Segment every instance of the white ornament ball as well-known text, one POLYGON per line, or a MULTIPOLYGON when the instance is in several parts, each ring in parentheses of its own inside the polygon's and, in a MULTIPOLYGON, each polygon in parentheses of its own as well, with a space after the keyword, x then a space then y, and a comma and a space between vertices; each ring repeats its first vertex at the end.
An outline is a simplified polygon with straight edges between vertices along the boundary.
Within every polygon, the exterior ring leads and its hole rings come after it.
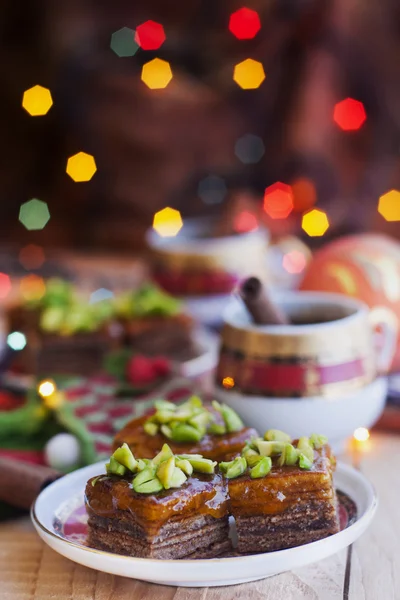
POLYGON ((47 442, 44 451, 46 462, 51 467, 58 470, 64 471, 73 467, 78 466, 80 460, 81 454, 80 444, 74 435, 67 433, 61 433, 56 435, 47 442))

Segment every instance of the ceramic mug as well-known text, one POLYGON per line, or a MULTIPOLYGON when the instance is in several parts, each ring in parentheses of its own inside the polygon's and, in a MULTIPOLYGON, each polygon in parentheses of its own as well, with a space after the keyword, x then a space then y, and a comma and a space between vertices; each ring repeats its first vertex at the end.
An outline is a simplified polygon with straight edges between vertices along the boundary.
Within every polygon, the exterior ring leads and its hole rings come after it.
POLYGON ((244 306, 238 302, 232 303, 225 312, 219 361, 216 373, 216 386, 248 395, 275 397, 330 397, 351 392, 370 383, 380 374, 387 372, 395 350, 397 331, 396 322, 383 306, 371 310, 362 302, 337 294, 314 292, 287 292, 276 296, 276 300, 290 317, 292 324, 258 326, 253 324, 244 306))

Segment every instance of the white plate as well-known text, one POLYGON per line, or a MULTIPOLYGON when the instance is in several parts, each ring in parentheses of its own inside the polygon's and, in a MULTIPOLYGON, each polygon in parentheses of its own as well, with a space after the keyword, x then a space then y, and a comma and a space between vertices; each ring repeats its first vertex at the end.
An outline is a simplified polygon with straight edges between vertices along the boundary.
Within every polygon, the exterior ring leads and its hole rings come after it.
POLYGON ((83 507, 83 490, 88 479, 104 471, 104 463, 97 463, 74 472, 53 483, 40 494, 32 508, 31 515, 35 527, 40 537, 52 548, 62 555, 82 565, 116 575, 138 579, 159 584, 190 587, 220 586, 236 584, 264 578, 326 558, 351 544, 363 533, 373 518, 377 505, 377 498, 371 485, 361 473, 344 464, 338 464, 335 479, 336 486, 351 497, 357 505, 358 513, 357 520, 341 532, 319 541, 294 548, 262 554, 229 558, 189 560, 159 560, 128 557, 97 550, 87 547, 78 539, 72 541, 65 539, 57 529, 57 522, 65 522, 71 512, 79 506, 83 507))

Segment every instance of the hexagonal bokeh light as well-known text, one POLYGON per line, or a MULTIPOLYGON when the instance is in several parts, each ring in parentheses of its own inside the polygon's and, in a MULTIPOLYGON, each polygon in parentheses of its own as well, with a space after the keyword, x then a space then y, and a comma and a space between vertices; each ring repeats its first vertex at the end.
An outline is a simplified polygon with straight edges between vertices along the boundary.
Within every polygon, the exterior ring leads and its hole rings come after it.
POLYGON ((317 209, 313 209, 303 215, 302 220, 302 229, 311 237, 318 237, 323 236, 329 227, 329 221, 327 215, 324 211, 317 209))
POLYGON ((135 31, 127 27, 123 27, 111 35, 110 47, 117 56, 122 57, 129 57, 134 56, 139 48, 138 44, 135 40, 135 31))
POLYGON ((383 216, 385 220, 391 222, 396 221, 400 221, 400 191, 393 189, 383 194, 379 199, 378 208, 378 212, 383 216))
POLYGON ((36 199, 31 199, 21 205, 19 213, 19 221, 29 230, 42 230, 50 219, 50 213, 46 202, 36 199))
POLYGON ((293 195, 291 186, 281 182, 277 182, 265 189, 263 207, 264 205, 264 210, 272 219, 284 219, 293 211, 293 195))
POLYGON ((15 332, 10 333, 7 338, 7 343, 10 348, 16 351, 22 350, 26 345, 27 342, 26 337, 23 333, 17 331, 13 331, 15 332))
POLYGON ((158 58, 156 58, 143 65, 141 77, 142 81, 151 89, 163 89, 169 84, 173 76, 169 62, 158 58))
POLYGON ((84 152, 78 152, 78 153, 68 158, 67 163, 66 171, 69 176, 76 182, 86 182, 90 180, 93 176, 97 170, 96 162, 93 156, 84 152))
POLYGON ((260 19, 258 13, 254 10, 244 7, 243 7, 231 14, 229 22, 229 29, 234 36, 239 39, 253 39, 261 27, 260 19))
POLYGON ((43 278, 38 276, 34 274, 30 274, 22 278, 20 282, 20 290, 21 294, 25 300, 29 301, 33 301, 38 300, 44 296, 46 290, 46 286, 43 278))
POLYGON ((153 220, 153 227, 156 232, 162 237, 174 237, 179 232, 183 225, 182 217, 179 211, 170 207, 167 207, 155 213, 153 220))
POLYGON ((261 85, 265 78, 265 72, 262 63, 253 59, 248 58, 234 66, 233 80, 235 81, 237 85, 243 89, 256 89, 261 85))
POLYGON ((265 151, 265 147, 263 141, 259 136, 252 134, 246 134, 236 140, 235 147, 235 154, 239 160, 245 164, 254 164, 260 161, 265 151))
POLYGON ((198 195, 205 204, 211 205, 221 203, 224 199, 227 192, 227 188, 224 180, 222 177, 215 175, 209 175, 204 178, 199 182, 197 191, 198 195))
POLYGON ((257 230, 259 225, 258 220, 255 214, 249 211, 244 210, 240 212, 235 216, 233 224, 233 229, 238 233, 245 233, 257 230))
POLYGON ((292 250, 284 255, 282 262, 284 268, 288 273, 293 274, 297 274, 302 272, 306 266, 307 262, 307 259, 304 253, 303 253, 298 250, 292 250))
POLYGON ((53 100, 49 89, 39 85, 35 85, 24 92, 22 103, 23 108, 32 116, 42 116, 47 114, 53 104, 53 100))
POLYGON ((7 274, 3 273, 0 273, 0 298, 5 298, 9 293, 11 289, 11 282, 10 278, 7 274))
POLYGON ((312 208, 316 202, 317 198, 316 188, 312 180, 305 177, 301 177, 292 182, 291 185, 293 195, 294 211, 299 212, 303 212, 312 208))
POLYGON ((142 24, 137 27, 135 36, 135 40, 138 45, 144 50, 156 50, 162 46, 166 39, 166 36, 163 25, 159 23, 152 20, 148 20, 142 24))
POLYGON ((344 131, 353 131, 357 130, 362 126, 366 119, 366 114, 364 106, 361 102, 352 98, 347 98, 335 104, 333 115, 334 122, 344 131))

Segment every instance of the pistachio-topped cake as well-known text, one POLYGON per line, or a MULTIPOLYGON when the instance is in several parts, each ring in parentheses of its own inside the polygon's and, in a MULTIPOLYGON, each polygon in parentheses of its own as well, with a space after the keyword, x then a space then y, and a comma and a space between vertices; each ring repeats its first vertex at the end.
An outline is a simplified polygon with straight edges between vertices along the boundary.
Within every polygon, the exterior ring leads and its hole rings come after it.
POLYGON ((212 558, 231 548, 228 536, 228 501, 226 480, 215 471, 218 464, 197 454, 174 455, 167 443, 152 460, 135 457, 127 445, 123 445, 115 451, 106 467, 107 474, 89 480, 86 487, 85 500, 88 514, 89 546, 131 556, 165 559, 190 558, 212 558))
POLYGON ((175 453, 198 453, 213 460, 221 461, 233 456, 241 451, 246 441, 259 434, 253 429, 245 427, 242 421, 235 411, 228 406, 217 402, 204 406, 202 400, 196 396, 192 396, 189 400, 180 405, 162 400, 155 402, 155 413, 149 417, 145 416, 131 421, 118 433, 114 441, 114 450, 125 442, 131 449, 134 454, 148 458, 154 457, 166 441, 169 445, 175 453))
POLYGON ((220 463, 219 467, 229 481, 228 485, 231 513, 235 518, 238 541, 238 551, 244 553, 273 551, 305 544, 326 537, 339 531, 336 495, 332 478, 335 462, 325 437, 318 435, 293 440, 286 433, 276 430, 268 430, 263 438, 254 438, 246 444, 240 455, 232 461, 220 463))

